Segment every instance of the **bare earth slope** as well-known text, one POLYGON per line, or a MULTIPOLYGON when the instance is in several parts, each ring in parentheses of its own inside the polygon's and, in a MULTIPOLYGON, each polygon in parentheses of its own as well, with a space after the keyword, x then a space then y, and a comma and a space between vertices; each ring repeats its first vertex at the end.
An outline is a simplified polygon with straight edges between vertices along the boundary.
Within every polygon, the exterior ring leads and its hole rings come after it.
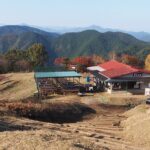
POLYGON ((100 106, 94 108, 98 111, 96 116, 91 119, 85 120, 81 122, 73 123, 66 123, 62 124, 41 122, 39 121, 35 121, 23 118, 7 117, 2 117, 0 124, 1 129, 10 130, 14 131, 5 131, 0 133, 0 145, 1 149, 19 149, 42 150, 46 149, 51 150, 51 149, 56 150, 86 150, 141 150, 141 148, 137 147, 132 143, 128 140, 124 140, 122 133, 123 129, 119 124, 124 118, 118 115, 124 111, 124 109, 116 108, 112 107, 100 106), (16 131, 19 129, 24 131, 16 131), (111 115, 110 113, 111 110, 111 115))
POLYGON ((11 74, 2 75, 0 76, 5 76, 5 79, 1 80, 0 81, 0 100, 16 100, 25 99, 33 95, 33 94, 36 90, 36 87, 34 79, 34 74, 32 73, 9 73, 11 74))
POLYGON ((144 105, 140 105, 123 114, 127 117, 128 117, 127 120, 123 121, 122 124, 124 127, 124 134, 125 138, 131 141, 132 141, 138 145, 142 146, 147 147, 147 150, 149 150, 150 148, 150 106, 143 104, 144 105))

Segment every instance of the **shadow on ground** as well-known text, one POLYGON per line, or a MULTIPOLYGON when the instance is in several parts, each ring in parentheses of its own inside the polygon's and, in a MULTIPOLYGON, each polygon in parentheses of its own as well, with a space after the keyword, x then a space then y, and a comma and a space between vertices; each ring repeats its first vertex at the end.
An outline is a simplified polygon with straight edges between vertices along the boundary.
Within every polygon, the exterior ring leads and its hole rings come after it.
POLYGON ((9 81, 6 83, 2 83, 5 84, 10 83, 6 86, 4 86, 1 90, 0 88, 0 92, 2 92, 10 89, 17 85, 19 82, 20 81, 9 81))
POLYGON ((89 116, 89 114, 95 114, 96 112, 95 110, 84 104, 80 103, 55 103, 47 104, 49 103, 44 104, 36 103, 19 103, 17 104, 13 104, 8 106, 9 108, 9 114, 13 114, 16 116, 24 117, 35 120, 48 122, 59 123, 73 123, 78 121, 82 121, 86 116, 89 116))
POLYGON ((21 125, 17 125, 6 121, 0 120, 0 132, 9 131, 19 131, 30 130, 34 130, 34 128, 29 126, 21 125))

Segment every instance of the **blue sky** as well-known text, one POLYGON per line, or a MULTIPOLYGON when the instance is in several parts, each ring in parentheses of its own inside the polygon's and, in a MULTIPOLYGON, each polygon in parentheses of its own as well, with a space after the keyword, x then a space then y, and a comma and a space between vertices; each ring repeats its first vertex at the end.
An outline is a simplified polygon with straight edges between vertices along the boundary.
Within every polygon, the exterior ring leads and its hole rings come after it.
POLYGON ((138 31, 146 31, 150 32, 150 0, 0 0, 0 24, 20 24, 24 23, 32 25, 43 26, 65 26, 74 27, 81 26, 98 25, 104 27, 115 28, 127 30, 138 31))

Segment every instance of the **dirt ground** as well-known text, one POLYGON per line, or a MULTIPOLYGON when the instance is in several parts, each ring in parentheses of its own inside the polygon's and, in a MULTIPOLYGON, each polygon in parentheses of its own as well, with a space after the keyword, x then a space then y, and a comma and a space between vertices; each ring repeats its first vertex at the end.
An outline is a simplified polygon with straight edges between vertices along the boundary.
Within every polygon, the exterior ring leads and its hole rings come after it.
POLYGON ((0 83, 0 100, 7 100, 12 101, 12 100, 14 101, 29 98, 27 97, 33 96, 33 94, 36 90, 36 85, 34 79, 34 74, 32 73, 10 73, 8 74, 2 75, 0 76, 5 76, 5 79, 1 80, 0 83))
POLYGON ((125 116, 128 118, 122 122, 122 125, 124 129, 124 134, 123 134, 125 138, 132 141, 138 145, 145 147, 147 147, 148 150, 150 149, 150 117, 150 106, 145 104, 142 104, 124 113, 124 117, 125 116))
POLYGON ((94 109, 98 112, 92 118, 86 119, 82 121, 74 123, 65 123, 61 124, 30 120, 29 119, 12 117, 8 116, 9 117, 1 117, 0 127, 2 132, 0 134, 0 145, 1 149, 19 149, 17 150, 24 149, 53 149, 60 150, 58 149, 67 150, 69 149, 74 150, 131 150, 142 150, 131 142, 123 137, 123 129, 120 125, 120 122, 125 118, 120 115, 127 109, 123 107, 113 106, 99 105, 93 105, 90 107, 94 109))
POLYGON ((14 102, 31 97, 36 90, 35 81, 34 83, 33 73, 14 73, 5 75, 5 79, 0 81, 0 122, 0 150, 33 150, 46 150, 44 149, 53 150, 120 150, 150 150, 150 138, 149 133, 150 119, 149 117, 150 107, 144 104, 138 106, 130 110, 129 109, 128 104, 138 104, 143 103, 146 98, 145 96, 139 95, 130 96, 126 94, 108 95, 106 93, 96 94, 93 96, 78 97, 77 95, 68 95, 60 96, 56 95, 46 100, 42 100, 42 103, 49 103, 49 104, 58 102, 69 103, 76 102, 87 105, 87 106, 96 111, 96 113, 91 115, 86 116, 83 120, 78 121, 74 123, 56 123, 44 122, 30 119, 22 117, 16 117, 11 115, 7 115, 2 113, 6 102, 5 101, 13 103, 14 102))

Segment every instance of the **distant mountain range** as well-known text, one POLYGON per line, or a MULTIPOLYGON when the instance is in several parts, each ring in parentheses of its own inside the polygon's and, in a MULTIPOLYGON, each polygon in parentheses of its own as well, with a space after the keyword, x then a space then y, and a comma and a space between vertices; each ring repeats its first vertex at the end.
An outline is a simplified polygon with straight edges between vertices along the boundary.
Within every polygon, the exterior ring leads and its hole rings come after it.
POLYGON ((3 53, 9 50, 9 49, 13 49, 17 48, 18 49, 24 50, 31 46, 32 44, 37 43, 42 43, 46 48, 49 52, 49 54, 55 55, 54 54, 52 50, 51 52, 51 44, 52 40, 58 37, 60 35, 56 33, 51 33, 44 31, 41 30, 36 28, 25 26, 20 26, 16 25, 10 26, 6 25, 8 26, 1 26, 0 29, 0 52, 3 53))
POLYGON ((52 49, 54 49, 58 56, 60 56, 73 57, 82 55, 86 56, 87 55, 91 55, 95 54, 105 56, 103 57, 108 57, 108 53, 111 51, 115 51, 115 52, 120 54, 124 53, 137 55, 140 53, 140 57, 142 58, 143 55, 139 52, 144 51, 144 54, 146 54, 150 52, 147 48, 147 50, 145 53, 145 48, 149 47, 150 45, 149 43, 141 41, 128 34, 127 34, 120 32, 109 32, 101 33, 97 31, 93 30, 87 30, 85 31, 84 31, 76 33, 68 33, 61 35, 57 38, 54 41, 52 45, 52 49))
POLYGON ((48 27, 36 27, 39 28, 48 32, 54 32, 62 34, 66 33, 75 32, 80 32, 88 30, 95 30, 102 33, 109 32, 121 32, 129 34, 140 40, 142 40, 146 42, 150 42, 150 33, 146 32, 138 32, 126 31, 117 29, 107 28, 103 28, 99 26, 93 25, 92 26, 84 27, 73 27, 75 28, 71 27, 73 28, 69 27, 50 27, 52 28, 48 27))
POLYGON ((34 27, 24 26, 1 26, 0 29, 0 53, 4 53, 10 49, 12 49, 16 48, 21 50, 25 50, 30 46, 35 43, 42 43, 46 48, 49 54, 49 58, 61 57, 63 56, 72 58, 77 56, 86 55, 91 55, 95 54, 105 56, 103 57, 108 57, 108 53, 111 51, 115 51, 116 53, 123 54, 121 53, 133 54, 139 56, 139 58, 143 59, 146 55, 150 53, 150 43, 142 41, 137 39, 131 35, 125 33, 119 32, 105 32, 101 33, 97 31, 95 26, 95 30, 88 30, 80 32, 76 32, 61 34, 53 32, 49 32, 38 29, 34 27))

